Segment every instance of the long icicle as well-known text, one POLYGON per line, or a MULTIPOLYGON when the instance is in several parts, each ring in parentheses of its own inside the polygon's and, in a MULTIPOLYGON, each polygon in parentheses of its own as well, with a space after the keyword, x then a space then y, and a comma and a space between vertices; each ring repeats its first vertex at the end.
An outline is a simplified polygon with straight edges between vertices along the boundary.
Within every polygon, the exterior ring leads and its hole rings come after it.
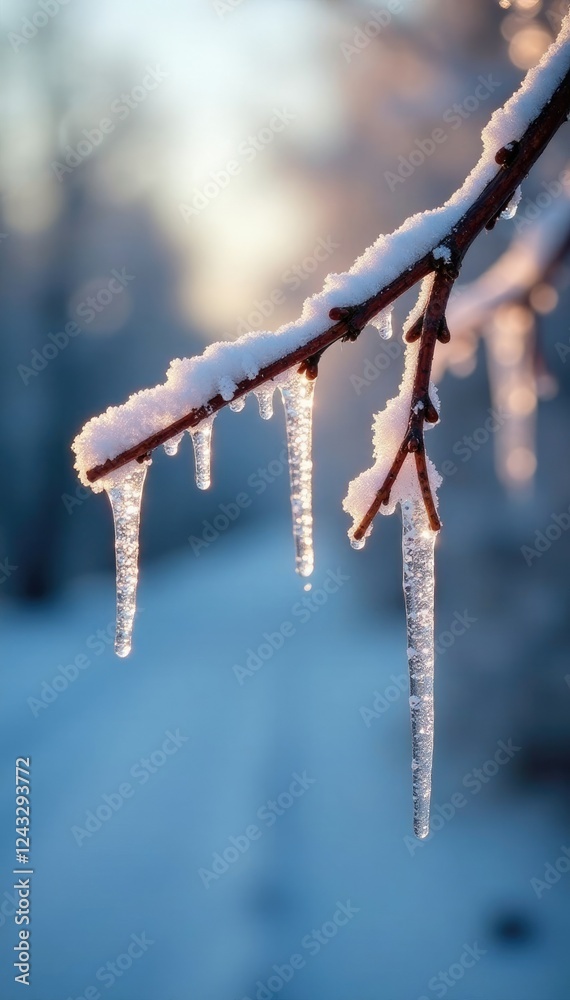
POLYGON ((138 574, 139 531, 142 494, 149 460, 137 466, 127 473, 115 474, 115 483, 106 489, 112 508, 115 532, 116 574, 116 619, 115 652, 119 657, 126 657, 131 649, 133 624, 136 608, 136 597, 138 574))
POLYGON ((402 502, 403 546, 403 576, 407 629, 407 649, 410 683, 410 704, 412 739, 412 761, 414 832, 418 838, 424 838, 429 834, 431 784, 434 730, 434 548, 437 533, 430 529, 423 501, 419 500, 402 502))
POLYGON ((296 572, 305 577, 309 576, 314 569, 312 499, 312 416, 315 380, 310 380, 296 373, 289 373, 288 379, 279 385, 285 412, 291 492, 291 499, 296 566, 296 572))
POLYGON ((497 423, 495 438, 495 463, 498 476, 509 490, 520 491, 531 487, 536 465, 536 415, 538 391, 535 364, 536 323, 532 310, 521 304, 499 306, 485 329, 485 339, 490 388, 495 410, 504 416, 497 423))

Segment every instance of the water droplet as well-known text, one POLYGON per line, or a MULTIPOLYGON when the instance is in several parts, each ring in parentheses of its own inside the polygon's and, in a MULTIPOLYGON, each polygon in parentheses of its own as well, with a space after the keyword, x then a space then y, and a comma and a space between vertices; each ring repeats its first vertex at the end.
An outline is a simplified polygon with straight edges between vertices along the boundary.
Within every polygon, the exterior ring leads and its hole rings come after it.
POLYGON ((349 539, 351 547, 356 550, 361 550, 365 547, 366 541, 370 536, 373 529, 372 523, 366 530, 364 536, 360 539, 356 539, 349 534, 349 539))
POLYGON ((514 218, 515 215, 522 196, 522 190, 520 186, 518 186, 511 200, 505 208, 500 214, 500 218, 507 220, 514 218))

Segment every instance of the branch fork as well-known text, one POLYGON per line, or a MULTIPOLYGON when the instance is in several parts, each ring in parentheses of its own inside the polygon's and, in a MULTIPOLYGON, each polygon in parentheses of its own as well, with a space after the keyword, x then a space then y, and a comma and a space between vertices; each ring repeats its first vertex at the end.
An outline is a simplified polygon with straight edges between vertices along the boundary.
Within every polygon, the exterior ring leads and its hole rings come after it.
POLYGON ((358 541, 364 538, 381 506, 388 504, 392 489, 407 456, 413 454, 419 483, 430 526, 434 531, 438 531, 441 526, 428 475, 424 436, 424 422, 435 424, 440 417, 429 395, 431 370, 436 343, 441 338, 442 332, 449 333, 445 319, 445 312, 453 284, 457 276, 457 268, 446 264, 436 272, 425 311, 412 326, 405 338, 409 341, 420 340, 416 370, 411 397, 407 429, 390 468, 370 507, 353 533, 354 540, 358 541))

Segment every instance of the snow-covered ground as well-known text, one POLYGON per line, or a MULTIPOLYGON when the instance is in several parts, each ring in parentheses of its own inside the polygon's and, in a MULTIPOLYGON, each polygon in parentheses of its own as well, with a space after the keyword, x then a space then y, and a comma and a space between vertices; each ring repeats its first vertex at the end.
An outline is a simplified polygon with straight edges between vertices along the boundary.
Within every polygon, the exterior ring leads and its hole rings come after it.
POLYGON ((132 657, 121 661, 112 654, 113 584, 107 577, 85 581, 58 604, 36 612, 12 611, 3 623, 2 814, 3 845, 0 896, 1 997, 23 996, 11 969, 17 933, 12 914, 12 759, 32 755, 33 985, 25 994, 34 1000, 110 997, 114 1000, 321 1000, 414 1000, 447 996, 460 1000, 564 1000, 570 993, 570 978, 560 965, 568 932, 568 875, 538 897, 531 884, 570 840, 540 799, 521 794, 512 780, 510 757, 484 785, 470 773, 493 759, 499 739, 509 745, 504 725, 475 752, 470 745, 452 760, 442 738, 451 704, 446 656, 437 663, 435 806, 437 832, 422 844, 411 838, 411 784, 408 697, 397 684, 406 668, 403 618, 383 613, 374 626, 363 611, 359 557, 343 540, 336 550, 319 550, 311 593, 292 571, 291 539, 267 521, 258 532, 226 537, 196 560, 189 552, 143 569, 132 657), (72 661, 67 687, 39 708, 41 693, 72 661), (313 595, 323 603, 305 607, 298 602, 313 595))

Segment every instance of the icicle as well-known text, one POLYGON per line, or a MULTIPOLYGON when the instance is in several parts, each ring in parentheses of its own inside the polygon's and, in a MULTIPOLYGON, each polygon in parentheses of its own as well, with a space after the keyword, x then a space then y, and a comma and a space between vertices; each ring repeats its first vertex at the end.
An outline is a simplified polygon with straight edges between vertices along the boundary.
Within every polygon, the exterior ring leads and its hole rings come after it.
POLYGON ((522 190, 520 186, 518 186, 512 198, 506 207, 500 214, 500 218, 508 220, 512 219, 516 214, 522 195, 522 190))
POLYGON ((537 381, 535 362, 535 317, 527 306, 512 303, 503 305, 496 310, 485 331, 487 362, 494 411, 502 416, 492 428, 494 435, 495 462, 498 476, 508 488, 519 491, 530 486, 536 468, 535 437, 536 433, 537 381))
POLYGON ((258 402, 260 415, 262 419, 267 420, 273 416, 273 397, 275 389, 275 385, 271 382, 267 382, 253 390, 258 402))
POLYGON ((202 490, 209 489, 211 482, 211 444, 213 421, 214 417, 210 417, 202 422, 196 427, 189 430, 192 440, 194 450, 195 466, 195 479, 197 487, 202 490))
POLYGON ((238 413, 242 411, 245 405, 247 394, 237 398, 229 403, 229 409, 233 412, 238 413))
POLYGON ((290 374, 287 380, 279 385, 285 411, 291 491, 291 500, 293 520, 293 532, 296 555, 296 571, 305 578, 313 572, 314 560, 312 532, 312 460, 311 456, 312 416, 315 380, 309 380, 304 376, 299 376, 296 372, 290 374))
POLYGON ((414 831, 417 837, 424 838, 429 832, 434 717, 433 696, 434 650, 434 548, 436 533, 430 529, 423 501, 419 500, 402 502, 403 544, 403 575, 407 628, 407 647, 410 681, 410 709, 411 713, 414 831))
POLYGON ((182 433, 171 439, 164 444, 164 450, 168 456, 174 456, 177 454, 179 446, 183 436, 182 433))
POLYGON ((113 512, 115 533, 116 569, 116 622, 115 651, 118 656, 125 657, 129 654, 131 647, 133 622, 136 609, 136 590, 137 586, 140 512, 143 488, 149 460, 126 473, 115 474, 113 485, 106 488, 113 512))
POLYGON ((379 313, 370 321, 370 325, 376 328, 382 339, 386 340, 391 338, 393 334, 392 317, 393 306, 391 304, 379 313))

